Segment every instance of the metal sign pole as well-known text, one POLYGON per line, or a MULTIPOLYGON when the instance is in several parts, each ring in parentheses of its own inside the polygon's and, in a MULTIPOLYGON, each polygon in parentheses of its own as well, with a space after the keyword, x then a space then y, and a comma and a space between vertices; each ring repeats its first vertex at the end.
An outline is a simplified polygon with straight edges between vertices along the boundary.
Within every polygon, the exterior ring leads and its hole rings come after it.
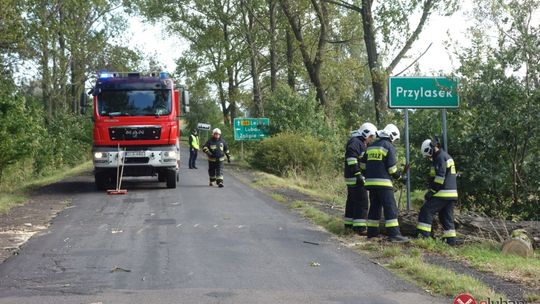
POLYGON ((448 152, 447 132, 447 115, 446 117, 447 111, 445 107, 443 110, 442 108, 442 123, 443 141, 443 149, 448 152))
POLYGON ((411 200, 410 192, 411 188, 410 179, 410 164, 410 152, 409 131, 409 120, 408 109, 405 109, 405 136, 406 156, 407 172, 403 172, 405 173, 407 178, 406 183, 406 191, 407 189, 406 198, 406 203, 407 209, 409 212, 410 208, 410 198, 411 200))

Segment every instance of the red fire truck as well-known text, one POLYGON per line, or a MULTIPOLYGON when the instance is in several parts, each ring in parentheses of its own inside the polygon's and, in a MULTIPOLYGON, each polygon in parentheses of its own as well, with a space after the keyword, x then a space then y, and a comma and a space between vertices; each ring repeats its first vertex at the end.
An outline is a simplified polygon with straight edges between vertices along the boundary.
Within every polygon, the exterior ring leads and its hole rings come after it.
MULTIPOLYGON (((116 183, 119 165, 124 165, 122 176, 157 176, 159 182, 166 182, 167 188, 175 188, 179 177, 180 151, 179 147, 180 127, 180 113, 189 111, 189 92, 181 88, 175 88, 172 79, 164 72, 147 75, 135 72, 125 73, 101 71, 94 87, 91 91, 93 96, 93 158, 95 182, 97 188, 103 190, 116 183)), ((86 94, 82 93, 81 98, 81 110, 84 114, 87 105, 86 94)))

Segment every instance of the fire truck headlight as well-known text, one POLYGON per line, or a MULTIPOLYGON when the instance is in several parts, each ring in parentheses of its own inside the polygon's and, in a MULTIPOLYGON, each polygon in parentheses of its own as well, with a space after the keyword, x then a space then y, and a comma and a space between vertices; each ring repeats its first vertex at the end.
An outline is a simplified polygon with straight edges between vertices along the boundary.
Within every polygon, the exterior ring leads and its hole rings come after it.
POLYGON ((100 159, 105 158, 109 155, 108 154, 103 152, 95 152, 94 154, 94 158, 96 159, 100 159))
POLYGON ((164 155, 165 157, 170 158, 175 158, 177 157, 177 153, 174 151, 167 151, 169 152, 165 152, 164 155))

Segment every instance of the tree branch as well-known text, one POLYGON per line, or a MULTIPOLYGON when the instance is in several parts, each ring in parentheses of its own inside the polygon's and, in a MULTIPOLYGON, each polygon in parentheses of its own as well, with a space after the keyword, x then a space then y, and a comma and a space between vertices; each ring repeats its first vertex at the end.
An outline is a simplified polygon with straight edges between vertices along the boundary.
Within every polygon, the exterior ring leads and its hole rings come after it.
POLYGON ((425 55, 430 48, 432 46, 433 42, 431 42, 424 52, 417 57, 413 62, 404 69, 398 73, 393 76, 398 76, 405 72, 407 70, 416 63, 419 59, 425 55))
POLYGON ((386 69, 386 73, 390 74, 399 62, 411 47, 413 43, 418 37, 422 30, 425 23, 428 18, 430 13, 433 6, 433 0, 425 0, 423 8, 423 12, 420 20, 415 30, 412 34, 408 39, 405 44, 401 50, 392 61, 386 69))
POLYGON ((349 3, 345 1, 339 0, 322 0, 322 1, 340 6, 344 8, 358 12, 361 12, 361 7, 349 3))

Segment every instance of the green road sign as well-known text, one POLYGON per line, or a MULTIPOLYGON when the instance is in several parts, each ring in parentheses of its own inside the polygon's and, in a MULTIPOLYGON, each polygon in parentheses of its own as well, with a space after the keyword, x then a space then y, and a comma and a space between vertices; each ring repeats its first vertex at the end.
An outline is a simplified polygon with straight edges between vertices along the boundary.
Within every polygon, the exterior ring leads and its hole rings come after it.
POLYGON ((238 141, 255 140, 261 140, 268 137, 268 133, 267 126, 269 126, 269 118, 234 118, 234 139, 238 141))
POLYGON ((458 80, 454 78, 438 77, 389 77, 389 108, 455 108, 459 107, 458 84, 458 80))

